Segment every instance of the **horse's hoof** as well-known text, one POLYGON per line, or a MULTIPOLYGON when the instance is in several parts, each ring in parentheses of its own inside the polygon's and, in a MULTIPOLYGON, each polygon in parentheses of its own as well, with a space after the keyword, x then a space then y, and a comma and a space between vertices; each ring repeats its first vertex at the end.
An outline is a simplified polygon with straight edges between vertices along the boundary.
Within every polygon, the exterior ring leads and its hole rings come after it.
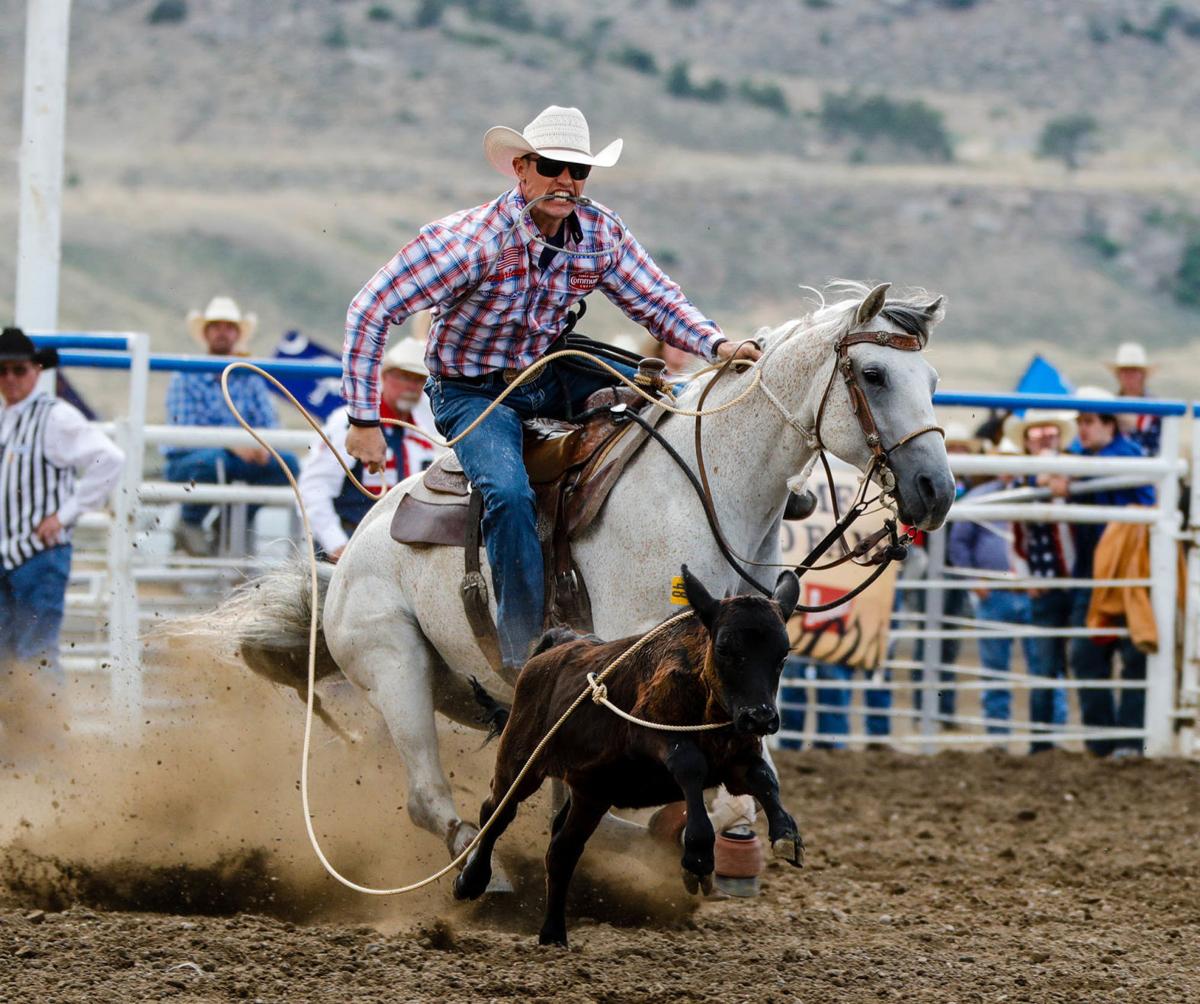
POLYGON ((694 895, 698 894, 700 889, 700 877, 694 873, 686 869, 682 869, 681 874, 684 886, 688 893, 694 895))
POLYGON ((488 895, 498 894, 499 895, 511 894, 514 890, 514 886, 502 867, 495 866, 487 886, 484 892, 488 895))
POLYGON ((772 852, 774 857, 783 859, 797 867, 803 867, 804 861, 804 845, 801 837, 797 835, 793 837, 783 837, 772 842, 772 852))
POLYGON ((705 896, 712 896, 714 892, 714 877, 712 873, 700 876, 700 887, 705 896))
POLYGON ((543 946, 549 946, 560 947, 564 949, 568 948, 567 935, 565 929, 561 931, 549 928, 543 928, 539 934, 539 944, 543 946))
POLYGON ((491 877, 490 869, 481 875, 480 870, 471 868, 472 861, 469 861, 467 866, 456 877, 453 884, 453 896, 459 900, 474 900, 480 897, 488 888, 491 877))

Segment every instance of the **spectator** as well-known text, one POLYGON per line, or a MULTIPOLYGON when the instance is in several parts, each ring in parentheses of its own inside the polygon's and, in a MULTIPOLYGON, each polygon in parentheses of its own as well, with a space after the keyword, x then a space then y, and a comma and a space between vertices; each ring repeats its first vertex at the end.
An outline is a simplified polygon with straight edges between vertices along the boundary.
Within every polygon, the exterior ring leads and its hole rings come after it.
MULTIPOLYGON (((1070 529, 1067 523, 1016 523, 1014 527, 1017 555, 1025 561, 1032 578, 1070 578, 1075 552, 1070 529)), ((1006 437, 1021 444, 1025 453, 1032 456, 1052 456, 1060 454, 1074 437, 1075 412, 1031 409, 1022 416, 1011 416, 1006 425, 1006 437)), ((1072 592, 1064 588, 1035 588, 1030 590, 1031 622, 1036 628, 1063 629, 1070 625, 1072 592)), ((1065 680, 1067 673, 1067 640, 1062 637, 1038 637, 1033 640, 1029 670, 1031 674, 1051 680, 1065 680)), ((1031 688, 1029 699, 1031 722, 1052 727, 1064 726, 1068 717, 1067 694, 1063 687, 1031 688)), ((1038 740, 1031 744, 1031 753, 1049 750, 1054 744, 1038 740)), ((1046 475, 1027 478, 1027 484, 1038 486, 1050 483, 1046 475)))
MULTIPOLYGON (((287 485, 287 478, 267 451, 259 446, 232 448, 192 448, 175 446, 163 449, 167 459, 165 475, 169 481, 198 483, 243 482, 255 485, 287 485)), ((223 398, 220 373, 208 372, 173 373, 167 392, 168 421, 171 425, 236 427, 238 422, 223 398)), ((186 317, 190 333, 211 355, 222 357, 247 356, 248 344, 256 326, 255 314, 243 315, 237 303, 227 296, 214 297, 203 312, 193 311, 186 317)), ((228 386, 231 399, 244 419, 255 429, 275 428, 279 424, 266 382, 258 375, 241 369, 230 375, 228 386)), ((210 507, 205 505, 184 505, 175 533, 176 545, 194 556, 206 556, 213 552, 213 538, 205 524, 210 507)), ((280 452, 292 472, 299 470, 294 454, 280 452)), ((257 507, 250 506, 250 520, 257 507)))
MULTIPOLYGON (((849 665, 810 661, 791 654, 787 660, 781 685, 781 726, 786 731, 803 732, 808 704, 808 676, 813 676, 818 682, 816 693, 816 732, 823 737, 813 741, 813 749, 844 749, 845 743, 835 737, 848 736, 850 731, 848 712, 852 703, 852 689, 835 685, 850 681, 856 670, 849 665)), ((885 714, 867 714, 864 721, 870 746, 890 735, 890 720, 885 714)), ((891 691, 885 687, 867 689, 864 694, 864 706, 871 711, 885 711, 891 707, 891 691)), ((799 739, 784 738, 779 741, 780 748, 801 749, 802 743, 799 739)))
MULTIPOLYGON (((1116 377, 1118 384, 1118 397, 1150 398, 1146 385, 1148 377, 1155 369, 1150 364, 1144 347, 1139 342, 1126 342, 1119 345, 1115 357, 1106 364, 1116 377)), ((1155 456, 1159 453, 1161 434, 1161 417, 1154 415, 1130 415, 1118 415, 1118 427, 1122 434, 1140 447, 1147 456, 1155 456)))
MULTIPOLYGON (((1068 660, 1071 671, 1080 681, 1112 679, 1114 654, 1120 652, 1124 681, 1145 681, 1146 658, 1128 638, 1079 637, 1072 640, 1068 660)), ((1145 689, 1121 689, 1117 698, 1112 689, 1090 688, 1078 690, 1082 722, 1086 727, 1142 729, 1144 725, 1145 689)), ((1070 451, 1087 456, 1114 457, 1135 457, 1144 455, 1140 447, 1121 432, 1115 415, 1081 411, 1076 418, 1078 441, 1070 451)), ((1105 524, 1072 524, 1075 553, 1073 578, 1093 578, 1093 558, 1105 524)), ((1154 488, 1145 485, 1133 488, 1113 489, 1080 495, 1075 502, 1105 506, 1154 505, 1154 488)), ((1099 756, 1140 754, 1142 746, 1141 740, 1098 738, 1085 741, 1088 750, 1099 756)), ((1070 625, 1078 628, 1086 625, 1091 589, 1073 590, 1070 625)), ((1084 387, 1078 390, 1078 397, 1096 400, 1114 397, 1102 388, 1084 387)), ((1062 477, 1051 479, 1051 489, 1062 498, 1070 493, 1070 480, 1062 477)))
MULTIPOLYGON (((966 574, 976 577, 1010 577, 1017 568, 1011 525, 994 521, 974 523, 964 521, 952 523, 948 543, 948 553, 951 564, 966 574)), ((979 588, 971 591, 977 620, 991 622, 981 626, 994 628, 999 636, 1003 624, 1029 625, 1031 618, 1029 597, 1022 591, 1005 588, 979 588)), ((1009 732, 1007 726, 998 723, 1010 721, 1011 694, 1008 688, 990 687, 983 692, 983 710, 988 733, 1001 734, 1009 732)), ((980 638, 978 643, 982 667, 995 679, 997 674, 1010 672, 1012 637, 1001 636, 980 638)), ((986 481, 967 491, 963 497, 965 501, 977 501, 1008 486, 1004 479, 986 481)), ((1032 665, 1035 658, 1031 638, 1022 638, 1027 662, 1032 665)), ((1001 451, 1016 452, 1015 446, 1001 442, 1001 451)))
POLYGON ((56 350, 39 350, 19 328, 8 327, 0 335, 0 603, 0 663, 9 679, 17 665, 43 667, 46 680, 61 681, 57 652, 72 554, 72 528, 82 514, 101 508, 120 477, 125 456, 74 407, 37 388, 40 371, 57 364, 56 350))
MULTIPOLYGON (((345 456, 345 441, 349 427, 348 412, 344 406, 330 414, 323 430, 332 448, 319 439, 314 442, 300 469, 299 487, 318 546, 328 560, 336 563, 354 530, 373 503, 354 486, 332 452, 345 456)), ((432 411, 422 389, 428 373, 423 361, 424 347, 417 339, 405 338, 383 356, 380 413, 382 420, 399 419, 433 432, 432 411)), ((368 473, 361 461, 351 461, 354 477, 379 495, 408 476, 428 468, 440 451, 430 440, 404 428, 384 423, 383 430, 388 449, 384 472, 368 473)))

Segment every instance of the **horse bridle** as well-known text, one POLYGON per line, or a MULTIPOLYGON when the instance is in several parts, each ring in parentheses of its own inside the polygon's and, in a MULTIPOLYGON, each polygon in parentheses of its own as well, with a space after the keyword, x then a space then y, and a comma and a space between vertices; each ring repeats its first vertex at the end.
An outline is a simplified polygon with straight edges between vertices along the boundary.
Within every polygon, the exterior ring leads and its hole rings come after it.
MULTIPOLYGON (((851 548, 845 543, 844 532, 871 504, 866 495, 872 476, 881 468, 887 470, 894 484, 895 474, 891 467, 891 453, 929 431, 946 435, 940 426, 929 425, 913 431, 885 449, 867 397, 856 376, 848 353, 850 348, 859 344, 873 344, 904 351, 921 351, 925 345, 917 335, 873 330, 845 334, 836 342, 834 363, 818 406, 815 426, 811 433, 801 427, 769 390, 767 396, 789 423, 811 439, 824 468, 836 524, 794 570, 800 576, 811 570, 824 570, 864 557, 887 536, 889 545, 874 557, 858 563, 878 565, 873 573, 847 594, 830 603, 814 607, 796 606, 800 612, 819 612, 841 605, 859 594, 875 581, 892 561, 903 560, 912 541, 910 533, 898 534, 897 520, 889 518, 881 528, 851 548), (832 472, 820 433, 828 399, 839 371, 846 386, 851 406, 872 455, 855 502, 843 517, 839 511, 832 472), (844 555, 821 565, 814 564, 833 544, 841 540, 844 555)), ((744 580, 766 595, 771 593, 742 567, 728 543, 719 522, 703 459, 701 417, 697 415, 695 425, 695 448, 699 479, 698 490, 706 516, 722 554, 744 580)), ((703 411, 704 398, 735 361, 731 355, 702 392, 696 410, 703 411)))

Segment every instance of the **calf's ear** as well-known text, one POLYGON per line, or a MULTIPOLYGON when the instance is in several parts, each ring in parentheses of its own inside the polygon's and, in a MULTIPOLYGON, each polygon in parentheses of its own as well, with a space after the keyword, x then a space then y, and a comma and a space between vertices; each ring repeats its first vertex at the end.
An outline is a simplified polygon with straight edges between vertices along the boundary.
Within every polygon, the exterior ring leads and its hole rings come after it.
POLYGON ((800 581, 795 572, 789 569, 779 575, 773 597, 780 607, 782 617, 785 622, 789 619, 797 604, 800 593, 800 581))
POLYGON ((711 631, 712 625, 720 602, 713 598, 701 582, 692 575, 685 564, 681 568, 685 591, 688 602, 706 628, 711 631))

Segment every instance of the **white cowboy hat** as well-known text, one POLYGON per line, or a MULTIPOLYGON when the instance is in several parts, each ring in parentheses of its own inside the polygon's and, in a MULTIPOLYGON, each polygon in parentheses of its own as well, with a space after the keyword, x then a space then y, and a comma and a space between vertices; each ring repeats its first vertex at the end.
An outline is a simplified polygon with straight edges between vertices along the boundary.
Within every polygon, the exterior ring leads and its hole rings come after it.
POLYGON ((508 127, 494 126, 486 132, 484 138, 484 151, 488 160, 500 173, 512 177, 516 175, 511 163, 515 157, 534 154, 555 160, 601 167, 611 167, 618 162, 624 140, 617 138, 595 154, 591 152, 590 133, 586 119, 580 109, 552 105, 543 110, 520 133, 508 127))
POLYGON ((189 332, 193 338, 201 344, 207 346, 204 336, 206 324, 217 321, 230 321, 239 327, 239 336, 234 348, 235 353, 245 352, 257 326, 257 317, 253 312, 243 315, 236 301, 226 296, 214 296, 203 311, 194 310, 189 311, 186 320, 189 332))
POLYGON ((945 425, 944 443, 948 446, 959 444, 964 446, 972 453, 978 453, 981 448, 979 438, 973 435, 966 424, 958 420, 949 420, 945 425))
POLYGON ((424 355, 425 349, 422 343, 412 338, 404 338, 385 353, 382 359, 381 374, 390 370, 398 370, 422 377, 428 377, 429 373, 424 362, 424 355))
POLYGON ((1151 371, 1156 368, 1149 363, 1146 351, 1143 345, 1137 342, 1124 342, 1118 346, 1115 356, 1110 360, 1106 362, 1106 366, 1113 371, 1124 368, 1133 368, 1151 371))
POLYGON ((1051 426, 1058 428, 1061 443, 1064 448, 1075 436, 1075 421, 1077 414, 1074 410, 1060 409, 1028 409, 1024 415, 1010 415, 1004 422, 1003 435, 1018 444, 1024 444, 1025 433, 1032 428, 1051 426))

